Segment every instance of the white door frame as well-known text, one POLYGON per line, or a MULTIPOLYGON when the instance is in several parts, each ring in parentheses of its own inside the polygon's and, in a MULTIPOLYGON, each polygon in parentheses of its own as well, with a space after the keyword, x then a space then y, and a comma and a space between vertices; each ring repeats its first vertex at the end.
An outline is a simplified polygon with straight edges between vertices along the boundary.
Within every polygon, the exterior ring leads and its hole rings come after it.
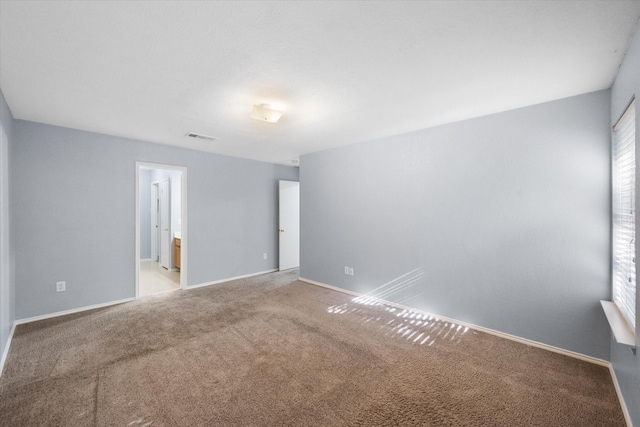
POLYGON ((136 161, 135 176, 135 297, 139 298, 140 257, 140 172, 140 168, 173 170, 181 172, 181 259, 180 282, 180 289, 186 289, 187 285, 188 250, 187 198, 187 167, 164 164, 142 162, 136 161))

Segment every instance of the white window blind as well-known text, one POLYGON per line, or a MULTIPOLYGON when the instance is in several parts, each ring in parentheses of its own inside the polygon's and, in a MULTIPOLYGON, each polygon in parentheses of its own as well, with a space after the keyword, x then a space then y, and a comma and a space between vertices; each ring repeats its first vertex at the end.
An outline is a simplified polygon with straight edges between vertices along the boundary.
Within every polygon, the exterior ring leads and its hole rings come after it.
POLYGON ((613 132, 613 147, 612 151, 613 161, 613 202, 612 206, 613 234, 613 287, 614 301, 629 324, 635 329, 636 295, 635 206, 635 100, 614 127, 613 132))

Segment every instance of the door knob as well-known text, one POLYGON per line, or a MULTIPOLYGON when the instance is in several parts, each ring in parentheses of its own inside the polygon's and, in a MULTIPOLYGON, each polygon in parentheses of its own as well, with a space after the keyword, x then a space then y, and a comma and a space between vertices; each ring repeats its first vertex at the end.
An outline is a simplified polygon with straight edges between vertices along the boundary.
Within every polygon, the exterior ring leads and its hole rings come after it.
POLYGON ((283 229, 278 230, 281 232, 282 232, 286 231, 283 229))
POLYGON ((168 231, 168 228, 165 228, 164 231, 168 231))

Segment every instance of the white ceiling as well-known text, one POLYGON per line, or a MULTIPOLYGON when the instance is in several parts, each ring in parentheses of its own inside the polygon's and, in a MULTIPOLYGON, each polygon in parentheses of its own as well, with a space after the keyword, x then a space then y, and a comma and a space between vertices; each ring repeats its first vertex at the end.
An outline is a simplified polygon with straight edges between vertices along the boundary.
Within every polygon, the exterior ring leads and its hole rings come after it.
POLYGON ((119 2, 79 1, 16 2, 0 0, 0 87, 15 118, 288 165, 302 154, 603 89, 611 86, 640 14, 640 1, 556 1, 292 2, 264 1, 242 2, 119 2), (286 110, 278 125, 249 119, 253 104, 278 103, 286 110), (188 131, 220 137, 218 141, 195 140, 184 136, 188 131))

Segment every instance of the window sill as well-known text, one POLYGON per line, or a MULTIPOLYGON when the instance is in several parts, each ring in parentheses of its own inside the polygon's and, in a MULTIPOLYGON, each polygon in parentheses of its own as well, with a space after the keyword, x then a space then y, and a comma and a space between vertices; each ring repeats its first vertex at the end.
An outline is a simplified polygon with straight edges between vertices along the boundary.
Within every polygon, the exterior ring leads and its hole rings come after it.
POLYGON ((636 344, 634 332, 624 318, 617 307, 614 302, 601 300, 601 304, 611 328, 617 343, 628 345, 632 347, 636 347, 636 344))

